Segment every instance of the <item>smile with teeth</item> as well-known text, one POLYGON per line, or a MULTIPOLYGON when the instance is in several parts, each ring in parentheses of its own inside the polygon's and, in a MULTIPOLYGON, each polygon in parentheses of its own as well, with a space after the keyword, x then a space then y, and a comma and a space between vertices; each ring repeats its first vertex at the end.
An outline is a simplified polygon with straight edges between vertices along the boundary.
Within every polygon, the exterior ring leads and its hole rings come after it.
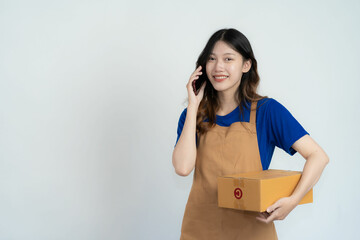
POLYGON ((228 78, 228 76, 223 75, 219 76, 221 75, 217 76, 214 76, 214 80, 218 82, 222 82, 224 80, 228 78))

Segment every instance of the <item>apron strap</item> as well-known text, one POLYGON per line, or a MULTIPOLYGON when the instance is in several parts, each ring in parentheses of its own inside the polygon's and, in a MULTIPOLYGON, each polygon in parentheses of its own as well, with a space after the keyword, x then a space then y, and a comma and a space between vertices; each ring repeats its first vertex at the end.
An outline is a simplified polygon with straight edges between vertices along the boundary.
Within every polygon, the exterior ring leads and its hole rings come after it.
POLYGON ((251 105, 250 119, 249 123, 254 124, 256 124, 256 115, 257 101, 253 101, 251 105))

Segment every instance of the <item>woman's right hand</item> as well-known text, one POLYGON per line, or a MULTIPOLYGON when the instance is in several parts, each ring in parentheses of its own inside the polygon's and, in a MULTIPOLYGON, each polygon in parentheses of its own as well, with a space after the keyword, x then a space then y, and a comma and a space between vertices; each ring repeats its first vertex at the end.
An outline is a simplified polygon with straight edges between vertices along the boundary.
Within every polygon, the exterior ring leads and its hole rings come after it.
POLYGON ((195 95, 193 88, 193 81, 198 79, 203 73, 201 71, 201 66, 199 66, 191 75, 189 80, 186 86, 188 93, 188 104, 186 116, 182 131, 177 143, 174 149, 172 157, 172 162, 176 173, 181 176, 186 176, 190 174, 193 170, 195 166, 197 152, 196 141, 196 137, 197 111, 204 94, 204 90, 206 83, 201 86, 197 95, 195 95))
POLYGON ((202 99, 204 94, 204 90, 206 85, 206 82, 203 83, 201 87, 198 94, 196 96, 193 89, 193 84, 192 86, 193 81, 198 79, 201 74, 202 76, 203 72, 201 72, 202 66, 199 66, 192 74, 190 77, 188 84, 186 85, 188 93, 188 95, 189 105, 193 105, 197 107, 198 107, 202 99))

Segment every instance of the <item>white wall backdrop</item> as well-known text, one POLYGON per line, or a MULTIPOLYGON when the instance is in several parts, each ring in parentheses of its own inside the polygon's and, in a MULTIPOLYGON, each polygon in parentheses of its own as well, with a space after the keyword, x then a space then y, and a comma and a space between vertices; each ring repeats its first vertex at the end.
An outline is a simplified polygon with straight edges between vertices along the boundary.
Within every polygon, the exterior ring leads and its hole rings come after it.
MULTIPOLYGON (((339 1, 228 1, 159 1, 95 1, 0 0, 0 239, 25 240, 68 239, 80 240, 115 239, 179 239, 181 223, 193 176, 181 177, 175 174, 171 161, 179 115, 185 107, 186 83, 195 66, 195 62, 209 37, 218 29, 232 27, 244 33, 250 41, 258 61, 261 80, 260 93, 276 99, 287 108, 329 155, 331 161, 314 190, 314 203, 299 206, 283 221, 275 221, 279 239, 354 239, 357 233, 360 194, 358 186, 360 180, 358 151, 360 130, 359 126, 360 50, 360 1, 339 1)), ((298 154, 292 157, 276 148, 270 168, 281 169, 302 170, 305 160, 298 154)))

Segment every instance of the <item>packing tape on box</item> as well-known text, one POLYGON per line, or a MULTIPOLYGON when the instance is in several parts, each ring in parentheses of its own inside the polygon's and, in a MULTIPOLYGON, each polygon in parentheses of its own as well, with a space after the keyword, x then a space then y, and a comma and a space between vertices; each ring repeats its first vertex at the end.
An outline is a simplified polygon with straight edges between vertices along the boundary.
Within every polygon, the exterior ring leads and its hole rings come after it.
POLYGON ((245 204, 243 200, 236 200, 235 198, 234 203, 233 205, 235 209, 241 209, 241 210, 245 209, 245 204))
MULTIPOLYGON (((244 189, 245 185, 245 181, 242 179, 237 178, 233 179, 233 186, 235 187, 239 187, 243 189, 244 189)), ((244 201, 241 199, 234 199, 234 200, 233 204, 234 208, 239 209, 244 209, 245 205, 244 201)))
POLYGON ((233 186, 236 187, 242 187, 243 189, 244 185, 244 180, 242 179, 235 178, 233 181, 233 186))

